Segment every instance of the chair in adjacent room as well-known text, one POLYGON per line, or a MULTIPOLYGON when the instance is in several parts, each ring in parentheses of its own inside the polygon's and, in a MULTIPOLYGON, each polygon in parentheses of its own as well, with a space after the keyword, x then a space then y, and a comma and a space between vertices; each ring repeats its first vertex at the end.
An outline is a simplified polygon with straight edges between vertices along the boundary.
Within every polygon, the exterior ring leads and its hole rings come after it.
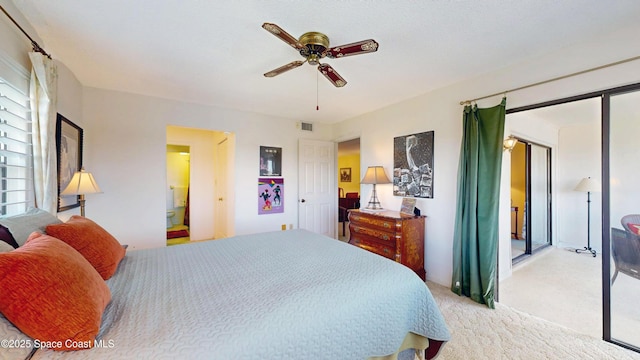
POLYGON ((339 220, 342 224, 342 235, 345 236, 346 224, 348 220, 348 211, 351 209, 356 209, 360 207, 360 202, 359 193, 355 192, 349 192, 343 197, 339 197, 339 220))
POLYGON ((611 236, 612 254, 615 267, 615 271, 611 283, 613 285, 619 272, 637 279, 640 279, 640 236, 634 234, 628 231, 622 230, 623 229, 611 228, 611 236))
POLYGON ((623 216, 621 219, 621 223, 625 230, 637 235, 640 235, 640 214, 630 214, 623 216))

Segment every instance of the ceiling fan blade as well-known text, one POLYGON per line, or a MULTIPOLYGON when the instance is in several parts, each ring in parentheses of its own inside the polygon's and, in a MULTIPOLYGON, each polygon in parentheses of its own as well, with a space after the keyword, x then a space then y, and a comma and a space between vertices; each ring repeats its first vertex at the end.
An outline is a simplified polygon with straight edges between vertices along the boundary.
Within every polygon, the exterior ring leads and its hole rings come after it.
POLYGON ((326 51, 326 56, 330 58, 338 58, 348 56, 355 55, 377 51, 379 45, 374 39, 369 39, 349 44, 337 46, 331 48, 326 51))
POLYGON ((290 63, 275 69, 264 74, 265 77, 273 77, 283 73, 290 70, 298 67, 302 65, 306 61, 294 61, 290 63))
POLYGON ((263 28, 291 46, 299 50, 305 47, 295 38, 278 26, 278 25, 270 23, 265 23, 261 26, 263 28))
POLYGON ((346 80, 339 75, 330 65, 326 64, 319 64, 318 67, 318 71, 319 71, 332 83, 337 87, 342 87, 346 85, 347 84, 346 80))

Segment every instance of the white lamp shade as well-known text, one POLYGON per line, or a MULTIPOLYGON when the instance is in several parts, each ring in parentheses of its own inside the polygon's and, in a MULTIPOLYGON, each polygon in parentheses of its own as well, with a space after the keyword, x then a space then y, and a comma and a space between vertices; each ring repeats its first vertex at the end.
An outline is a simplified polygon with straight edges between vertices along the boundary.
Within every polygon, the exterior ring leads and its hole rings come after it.
POLYGON ((91 173, 87 172, 83 169, 75 173, 67 186, 59 195, 80 195, 98 193, 102 193, 91 173))
POLYGON ((370 166, 367 170, 365 175, 361 182, 363 184, 386 184, 391 183, 384 170, 383 166, 370 166))
POLYGON ((576 191, 585 192, 600 192, 601 190, 601 185, 599 181, 598 180, 587 177, 588 178, 583 178, 577 185, 574 190, 576 191))

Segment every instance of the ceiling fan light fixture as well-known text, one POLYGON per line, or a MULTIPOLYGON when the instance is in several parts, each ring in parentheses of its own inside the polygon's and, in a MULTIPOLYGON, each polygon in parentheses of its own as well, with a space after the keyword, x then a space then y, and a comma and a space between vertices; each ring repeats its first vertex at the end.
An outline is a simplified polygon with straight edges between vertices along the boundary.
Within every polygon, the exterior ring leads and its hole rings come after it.
POLYGON ((307 56, 307 62, 311 65, 318 65, 320 60, 320 56, 318 54, 312 53, 307 56))

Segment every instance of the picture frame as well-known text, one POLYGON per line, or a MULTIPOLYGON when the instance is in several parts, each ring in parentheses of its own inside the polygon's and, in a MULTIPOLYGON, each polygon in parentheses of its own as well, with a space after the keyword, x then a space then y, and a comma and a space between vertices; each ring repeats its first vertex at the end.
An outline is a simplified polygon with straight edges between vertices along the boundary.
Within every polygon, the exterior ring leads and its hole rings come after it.
POLYGON ((434 170, 433 164, 434 154, 434 131, 428 131, 394 138, 394 160, 393 183, 393 195, 407 197, 433 198, 434 194, 433 188, 434 170))
POLYGON ((340 168, 340 181, 343 182, 351 182, 351 168, 340 168))
POLYGON ((280 213, 284 212, 284 178, 258 178, 258 215, 280 213))
POLYGON ((401 203, 400 213, 408 214, 410 215, 414 215, 414 211, 416 203, 416 198, 408 198, 406 197, 402 199, 402 205, 401 203))
POLYGON ((66 188, 74 174, 82 169, 83 129, 62 115, 58 113, 56 121, 56 144, 57 166, 58 202, 58 212, 75 208, 80 206, 79 195, 60 196, 60 193, 66 188))
POLYGON ((282 176, 282 148, 278 147, 260 146, 260 176, 282 176))

